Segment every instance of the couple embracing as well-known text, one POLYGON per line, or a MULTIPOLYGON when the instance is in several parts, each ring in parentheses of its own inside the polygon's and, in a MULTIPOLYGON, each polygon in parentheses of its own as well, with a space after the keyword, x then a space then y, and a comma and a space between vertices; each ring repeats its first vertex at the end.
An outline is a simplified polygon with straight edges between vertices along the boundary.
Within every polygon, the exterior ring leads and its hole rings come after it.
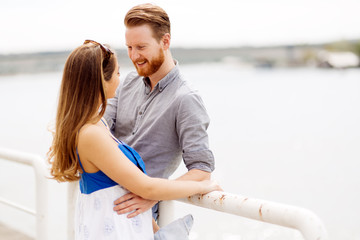
POLYGON ((65 64, 58 105, 54 138, 49 155, 52 177, 59 181, 79 181, 81 192, 77 201, 75 225, 76 239, 187 239, 188 231, 192 223, 192 217, 188 216, 160 229, 155 222, 158 216, 158 201, 181 198, 198 193, 206 193, 221 189, 219 185, 210 179, 214 166, 213 153, 209 150, 207 130, 209 118, 199 95, 189 87, 180 74, 178 62, 173 59, 170 50, 170 21, 166 12, 160 7, 150 4, 143 4, 134 7, 127 12, 124 21, 126 28, 125 38, 129 56, 137 71, 131 73, 119 84, 119 68, 115 52, 108 46, 92 40, 87 40, 70 54, 65 64), (166 180, 180 164, 182 158, 189 171, 175 180, 166 180))

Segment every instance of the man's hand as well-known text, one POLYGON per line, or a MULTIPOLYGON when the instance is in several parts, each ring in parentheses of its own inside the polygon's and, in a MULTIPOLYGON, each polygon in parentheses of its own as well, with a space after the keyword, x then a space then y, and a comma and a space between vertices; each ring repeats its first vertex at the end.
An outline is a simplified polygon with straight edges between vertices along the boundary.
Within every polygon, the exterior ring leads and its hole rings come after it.
POLYGON ((131 218, 137 216, 137 215, 146 211, 153 207, 157 202, 157 201, 150 200, 144 199, 143 198, 132 193, 128 193, 116 200, 114 203, 116 205, 113 209, 119 214, 123 214, 131 212, 133 212, 126 217, 131 218))

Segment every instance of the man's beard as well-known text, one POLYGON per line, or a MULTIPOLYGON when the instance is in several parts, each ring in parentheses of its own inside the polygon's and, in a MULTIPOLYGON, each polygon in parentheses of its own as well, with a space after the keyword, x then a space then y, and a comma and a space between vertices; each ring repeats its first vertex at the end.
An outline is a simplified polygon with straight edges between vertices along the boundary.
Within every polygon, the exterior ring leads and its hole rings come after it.
POLYGON ((140 62, 145 60, 147 65, 145 68, 138 68, 137 64, 134 62, 133 63, 136 68, 139 75, 144 77, 148 77, 152 75, 157 72, 163 63, 165 58, 164 54, 162 50, 163 49, 159 49, 159 53, 158 56, 157 56, 150 61, 146 59, 140 59, 136 61, 136 62, 140 62))

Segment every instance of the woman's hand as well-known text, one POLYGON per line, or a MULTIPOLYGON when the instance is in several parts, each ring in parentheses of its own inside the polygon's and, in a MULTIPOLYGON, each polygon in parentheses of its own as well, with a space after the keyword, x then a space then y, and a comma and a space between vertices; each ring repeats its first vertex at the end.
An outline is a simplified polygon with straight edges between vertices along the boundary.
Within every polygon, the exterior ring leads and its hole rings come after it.
POLYGON ((220 185, 219 185, 217 181, 211 180, 205 180, 200 182, 202 185, 203 189, 201 193, 201 194, 205 194, 213 191, 223 191, 223 190, 220 185))

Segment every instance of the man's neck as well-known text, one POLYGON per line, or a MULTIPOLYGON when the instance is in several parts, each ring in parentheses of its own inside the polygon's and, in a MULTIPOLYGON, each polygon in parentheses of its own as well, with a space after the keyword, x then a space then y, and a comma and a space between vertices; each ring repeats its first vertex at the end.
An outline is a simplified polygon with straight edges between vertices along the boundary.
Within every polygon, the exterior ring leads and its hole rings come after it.
POLYGON ((156 72, 150 76, 149 77, 151 85, 151 92, 153 89, 159 81, 165 77, 175 66, 175 64, 170 52, 169 52, 165 58, 165 60, 157 72, 156 72))

